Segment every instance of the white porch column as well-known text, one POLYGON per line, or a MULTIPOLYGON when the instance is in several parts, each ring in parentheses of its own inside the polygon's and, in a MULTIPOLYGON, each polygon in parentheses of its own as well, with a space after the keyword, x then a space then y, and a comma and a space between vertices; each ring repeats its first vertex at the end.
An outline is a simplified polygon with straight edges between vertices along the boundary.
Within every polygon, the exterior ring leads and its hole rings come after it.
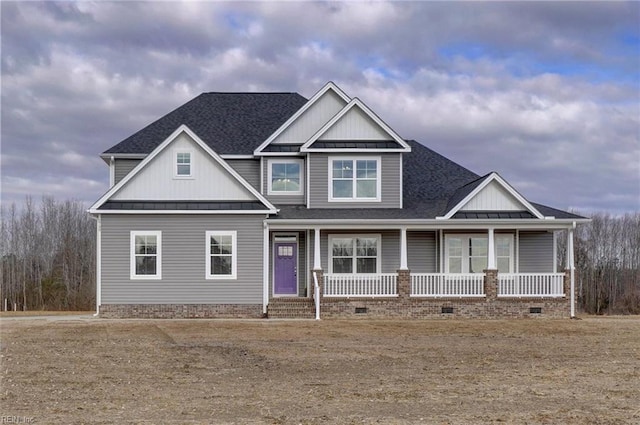
MULTIPOLYGON (((96 227, 97 225, 96 246, 96 312, 93 316, 98 316, 100 312, 101 298, 101 238, 101 214, 99 214, 97 218, 96 227)), ((5 312, 6 310, 6 298, 5 300, 5 312)))
POLYGON ((574 237, 575 221, 573 227, 568 230, 567 237, 567 267, 570 271, 570 314, 571 318, 575 317, 575 277, 574 270, 575 272, 574 255, 574 237))
POLYGON ((400 237, 400 270, 408 270, 407 251, 407 231, 406 227, 402 227, 400 237))
POLYGON ((489 227, 488 232, 488 258, 487 269, 491 270, 496 269, 495 252, 494 233, 494 229, 489 227))
POLYGON ((319 270, 323 267, 321 267, 320 244, 320 229, 315 227, 314 232, 314 262, 313 269, 315 270, 319 270))

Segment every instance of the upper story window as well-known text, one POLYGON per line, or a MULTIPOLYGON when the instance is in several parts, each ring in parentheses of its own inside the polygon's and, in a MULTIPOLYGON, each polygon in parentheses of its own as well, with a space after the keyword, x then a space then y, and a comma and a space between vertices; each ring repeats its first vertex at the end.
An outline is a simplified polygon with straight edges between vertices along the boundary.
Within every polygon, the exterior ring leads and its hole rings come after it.
POLYGON ((303 161, 299 159, 280 159, 278 160, 270 160, 268 168, 268 195, 301 195, 303 192, 303 161))
MULTIPOLYGON (((445 236, 445 269, 447 273, 481 273, 488 267, 488 236, 480 234, 463 235, 461 234, 451 234, 445 236)), ((509 234, 495 234, 495 251, 497 268, 500 273, 509 273, 513 272, 513 235, 509 234)))
POLYGON ((329 173, 330 177, 329 188, 329 201, 380 201, 380 157, 374 157, 354 158, 340 157, 329 158, 329 173))
POLYGON ((130 269, 131 279, 161 279, 161 231, 130 231, 130 261, 131 267, 130 269))
POLYGON ((192 161, 192 156, 191 152, 187 151, 177 151, 175 155, 175 171, 174 176, 179 178, 192 177, 193 166, 192 161))

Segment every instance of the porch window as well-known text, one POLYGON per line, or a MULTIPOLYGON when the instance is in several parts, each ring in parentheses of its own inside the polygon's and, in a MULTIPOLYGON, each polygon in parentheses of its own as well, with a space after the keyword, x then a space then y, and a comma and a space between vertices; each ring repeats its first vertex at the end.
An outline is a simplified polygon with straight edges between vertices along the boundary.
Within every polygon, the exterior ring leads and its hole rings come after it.
POLYGON ((192 177, 192 157, 191 152, 185 151, 176 151, 175 156, 175 170, 174 177, 183 178, 192 177))
POLYGON ((329 161, 329 172, 330 178, 329 201, 380 201, 380 157, 352 158, 341 158, 331 158, 329 161))
POLYGON ((379 273, 379 269, 380 235, 344 236, 340 235, 330 236, 329 241, 330 273, 339 274, 372 274, 379 273))
POLYGON ((268 192, 271 196, 280 194, 285 195, 301 195, 303 186, 303 176, 302 171, 303 165, 303 161, 298 159, 284 159, 280 160, 274 160, 269 162, 268 175, 268 192))
MULTIPOLYGON (((487 268, 488 262, 488 236, 480 234, 466 235, 452 234, 445 236, 445 271, 448 273, 481 273, 487 268)), ((496 265, 500 273, 511 273, 513 269, 513 235, 509 234, 495 234, 495 243, 496 265)))
POLYGON ((130 279, 161 279, 161 231, 130 231, 130 279))
POLYGON ((237 265, 237 231, 206 231, 206 279, 236 279, 237 265))

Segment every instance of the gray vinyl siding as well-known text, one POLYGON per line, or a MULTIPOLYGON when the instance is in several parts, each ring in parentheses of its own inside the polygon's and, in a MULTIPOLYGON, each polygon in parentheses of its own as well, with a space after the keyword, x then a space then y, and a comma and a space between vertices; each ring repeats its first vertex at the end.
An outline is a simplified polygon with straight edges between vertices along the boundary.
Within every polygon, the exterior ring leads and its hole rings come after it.
MULTIPOLYGON (((268 170, 270 162, 279 159, 274 157, 269 157, 264 159, 263 176, 263 188, 262 192, 269 201, 275 205, 281 204, 282 205, 304 205, 306 202, 306 197, 305 193, 306 189, 306 178, 303 179, 303 195, 269 195, 268 190, 269 180, 269 170, 268 170)), ((303 161, 303 164, 301 172, 303 176, 306 174, 306 162, 303 161)), ((291 159, 291 157, 287 157, 287 159, 291 159)), ((301 159, 300 157, 295 159, 301 159)))
MULTIPOLYGON (((347 234, 361 236, 381 234, 381 252, 379 256, 381 263, 381 273, 395 273, 399 269, 400 263, 399 259, 400 253, 400 232, 392 230, 385 230, 383 231, 360 231, 356 232, 350 231, 346 232, 342 231, 321 231, 320 240, 321 238, 321 262, 322 268, 325 273, 329 273, 328 252, 328 235, 332 235, 347 234)), ((309 244, 313 244, 313 233, 311 235, 309 244)), ((313 250, 310 250, 310 256, 313 256, 313 250)), ((311 262, 311 268, 314 266, 311 262)))
POLYGON ((121 180, 131 171, 143 160, 140 159, 114 159, 114 184, 117 184, 121 180))
POLYGON ((400 208, 401 153, 352 154, 336 154, 314 153, 309 155, 309 176, 308 174, 310 195, 309 208, 400 208), (342 156, 367 157, 365 156, 381 157, 381 167, 380 174, 382 179, 381 184, 381 202, 328 202, 329 181, 328 168, 328 157, 337 155, 342 156))
POLYGON ((237 172, 250 184, 257 190, 260 190, 260 161, 256 159, 227 159, 226 162, 237 172))
POLYGON ((519 234, 519 253, 518 257, 519 265, 519 272, 524 273, 549 273, 554 272, 553 267, 553 234, 549 232, 525 232, 521 231, 519 234))
POLYGON ((437 265, 436 233, 427 231, 409 231, 407 234, 407 263, 409 269, 415 273, 437 273, 437 265))
POLYGON ((102 257, 101 270, 102 304, 165 304, 262 304, 262 242, 263 232, 261 215, 232 216, 228 215, 102 215, 102 257), (205 246, 206 232, 216 230, 237 231, 237 280, 205 280, 205 246), (162 278, 158 280, 130 280, 130 233, 132 231, 162 231, 162 278))
MULTIPOLYGON (((297 268, 298 284, 298 296, 303 297, 307 296, 306 286, 307 282, 306 245, 306 232, 281 232, 283 233, 276 232, 275 235, 289 235, 295 233, 298 237, 298 264, 297 268)), ((269 269, 270 291, 270 296, 273 296, 273 264, 274 260, 273 253, 274 233, 271 232, 269 246, 269 269)))

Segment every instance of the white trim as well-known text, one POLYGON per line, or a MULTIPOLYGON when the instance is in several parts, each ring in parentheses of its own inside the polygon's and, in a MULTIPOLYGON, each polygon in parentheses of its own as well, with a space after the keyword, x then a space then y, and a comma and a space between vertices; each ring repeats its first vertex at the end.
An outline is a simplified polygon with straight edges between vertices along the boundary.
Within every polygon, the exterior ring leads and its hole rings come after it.
POLYGON ((260 157, 260 193, 264 195, 265 194, 264 185, 264 158, 262 157, 260 157))
POLYGON ((304 159, 268 159, 267 162, 267 191, 268 195, 279 196, 284 196, 288 195, 293 196, 299 196, 304 194, 303 189, 305 183, 304 174, 304 159), (275 164, 299 164, 299 178, 300 182, 298 191, 273 191, 272 186, 272 166, 275 164))
POLYGON ((101 233, 101 215, 98 215, 96 222, 97 229, 96 240, 96 315, 98 315, 100 311, 101 299, 101 242, 102 238, 101 233))
POLYGON ((272 289, 271 293, 274 298, 279 297, 298 297, 299 293, 299 273, 298 269, 299 261, 299 250, 300 252, 298 233, 280 233, 280 234, 274 232, 272 235, 273 236, 271 245, 272 259, 272 289), (281 294, 275 294, 275 268, 276 254, 275 245, 278 243, 294 243, 296 247, 296 262, 295 266, 296 282, 296 289, 295 293, 281 294), (280 237, 285 235, 289 237, 293 238, 293 240, 276 240, 279 234, 280 237))
POLYGON ((568 242, 567 247, 569 255, 570 277, 570 317, 573 318, 575 317, 575 271, 574 248, 574 230, 576 227, 576 222, 572 222, 572 226, 568 231, 568 242))
POLYGON ((267 315, 268 309, 267 311, 269 300, 269 251, 269 225, 263 220, 263 245, 262 249, 263 259, 263 314, 267 315))
MULTIPOLYGON (((443 264, 443 269, 442 273, 449 274, 457 274, 459 273, 449 271, 449 244, 451 239, 456 238, 461 239, 461 249, 462 253, 461 260, 461 274, 471 273, 469 269, 469 262, 470 256, 468 247, 470 238, 485 238, 487 241, 487 269, 491 269, 489 259, 491 252, 491 248, 489 243, 491 234, 493 233, 492 229, 488 229, 490 233, 448 233, 444 235, 443 264)), ((510 255, 509 256, 509 269, 508 273, 513 273, 514 267, 514 237, 513 233, 500 233, 494 235, 494 243, 496 238, 509 238, 510 255)), ((495 250, 495 242, 493 248, 494 251, 493 256, 494 260, 493 269, 497 269, 497 256, 495 250)), ((477 275, 483 272, 478 270, 477 275)))
POLYGON ((302 157, 305 155, 298 152, 264 152, 259 155, 259 157, 275 157, 273 156, 282 157, 286 156, 289 157, 302 157))
POLYGON ((442 229, 440 229, 439 231, 438 229, 439 237, 439 250, 440 254, 439 263, 439 273, 444 273, 444 233, 442 229))
POLYGON ((104 160, 108 160, 112 157, 116 159, 143 159, 149 154, 139 153, 104 153, 99 155, 100 158, 104 160))
POLYGON ((130 233, 130 280, 158 280, 162 279, 162 231, 153 231, 139 230, 141 231, 132 230, 130 233), (154 254, 156 258, 156 273, 152 275, 140 275, 136 274, 136 265, 135 240, 136 236, 156 236, 156 254, 154 254))
MULTIPOLYGON (((306 151, 306 152, 321 153, 377 153, 399 153, 406 152, 406 150, 398 148, 390 149, 386 149, 374 148, 370 149, 362 148, 314 148, 306 151)), ((345 140, 344 138, 340 141, 345 140)))
POLYGON ((495 234, 493 228, 488 228, 488 235, 487 239, 488 243, 487 248, 487 269, 497 269, 496 262, 495 239, 495 234))
POLYGON ((477 231, 492 227, 497 230, 513 230, 517 228, 521 230, 565 230, 572 222, 581 223, 589 223, 589 219, 566 221, 555 220, 551 222, 544 220, 530 219, 508 220, 487 220, 463 219, 449 220, 427 219, 400 219, 394 220, 384 219, 267 219, 271 226, 277 229, 313 229, 319 226, 337 229, 361 229, 365 230, 378 229, 391 229, 396 230, 401 226, 406 226, 411 230, 450 230, 477 231))
POLYGON ((229 159, 233 160, 244 159, 256 159, 254 155, 244 155, 226 154, 221 154, 220 156, 221 158, 226 160, 229 159))
POLYGON ((194 155, 192 149, 173 149, 173 179, 186 180, 194 179, 194 155), (189 154, 189 174, 178 174, 178 154, 189 154))
POLYGON ((275 214, 279 211, 275 209, 263 210, 114 210, 108 210, 90 209, 87 211, 91 214, 147 214, 151 215, 162 214, 198 214, 207 215, 230 214, 238 215, 249 214, 275 214))
MULTIPOLYGON (((325 150, 311 148, 311 145, 316 141, 332 127, 353 108, 357 107, 378 125, 395 141, 403 148, 401 149, 397 149, 381 150, 385 152, 410 152, 411 148, 402 138, 361 101, 357 98, 354 98, 341 110, 302 145, 299 152, 304 152, 327 151, 325 150)), ((341 149, 331 149, 330 152, 345 151, 341 149)), ((373 150, 365 150, 369 152, 373 150)))
MULTIPOLYGON (((157 156, 161 152, 182 133, 186 134, 190 137, 207 153, 245 188, 270 210, 275 211, 276 209, 264 196, 251 185, 214 151, 191 130, 184 124, 179 127, 166 139, 121 180, 111 188, 97 201, 89 208, 89 212, 93 213, 97 213, 99 208, 125 185, 129 181, 133 178, 157 156)), ((102 213, 106 211, 99 211, 102 213)))
POLYGON ((321 245, 320 240, 321 242, 320 228, 316 227, 314 229, 314 263, 313 270, 322 270, 321 263, 321 245))
POLYGON ((353 250, 352 263, 353 261, 352 273, 334 273, 338 275, 353 274, 381 274, 382 246, 382 238, 381 234, 365 233, 360 234, 328 234, 328 245, 327 243, 328 254, 327 252, 329 274, 334 274, 333 269, 333 255, 332 244, 334 239, 353 239, 353 250), (355 242, 356 238, 376 238, 376 273, 357 273, 357 255, 355 242))
POLYGON ((382 172, 382 160, 380 156, 358 156, 330 155, 328 158, 328 202, 334 202, 338 203, 343 202, 382 202, 381 192, 382 172), (342 161, 353 161, 352 186, 352 198, 336 198, 333 194, 333 161, 337 160, 342 161), (376 198, 361 198, 356 196, 357 184, 357 161, 376 161, 376 198))
POLYGON ((558 272, 557 255, 557 232, 553 231, 552 233, 553 237, 553 272, 558 272))
POLYGON ((306 200, 306 206, 308 210, 310 207, 310 182, 311 178, 310 173, 310 157, 308 154, 306 157, 305 163, 306 173, 306 192, 305 196, 306 200))
POLYGON ((328 90, 332 90, 348 104, 351 99, 336 85, 333 82, 329 81, 310 99, 278 129, 267 138, 259 147, 254 150, 254 155, 265 155, 261 151, 273 141, 289 127, 306 111, 322 97, 328 90))
MULTIPOLYGON (((539 219, 545 219, 545 217, 534 207, 496 172, 492 172, 489 176, 461 201, 457 204, 443 217, 437 217, 437 219, 449 219, 481 191, 489 184, 493 181, 495 181, 503 187, 507 192, 513 196, 530 212, 539 219)), ((551 217, 549 220, 553 220, 551 217)))
POLYGON ((205 261, 205 278, 208 280, 237 280, 237 231, 225 231, 221 230, 219 231, 213 230, 205 232, 205 250, 206 254, 205 261), (211 269, 211 258, 213 254, 211 252, 211 243, 210 241, 213 236, 231 236, 232 244, 232 269, 230 275, 213 275, 211 269))
POLYGON ((399 192, 400 196, 399 197, 400 201, 400 205, 399 206, 401 210, 403 207, 403 177, 404 173, 403 166, 403 154, 400 154, 400 157, 399 162, 400 160, 399 168, 400 172, 399 187, 399 192))
POLYGON ((400 232, 400 270, 408 270, 407 247, 407 227, 401 227, 400 232))
POLYGON ((111 156, 109 162, 109 187, 113 187, 115 183, 115 161, 114 156, 111 156))
POLYGON ((520 230, 516 228, 515 232, 514 249, 514 271, 516 274, 519 273, 520 251, 519 252, 520 246, 519 247, 520 234, 520 230))

